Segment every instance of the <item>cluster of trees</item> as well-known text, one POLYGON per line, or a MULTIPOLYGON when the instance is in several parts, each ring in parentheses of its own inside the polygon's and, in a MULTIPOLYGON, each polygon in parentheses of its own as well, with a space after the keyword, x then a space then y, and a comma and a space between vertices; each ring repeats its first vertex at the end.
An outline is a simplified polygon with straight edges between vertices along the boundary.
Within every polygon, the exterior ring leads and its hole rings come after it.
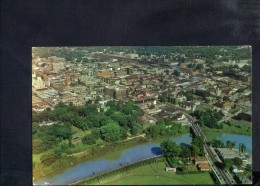
POLYGON ((33 124, 32 128, 33 142, 33 153, 36 154, 40 153, 46 150, 47 149, 51 148, 62 142, 62 140, 68 140, 68 141, 71 146, 72 134, 71 127, 69 124, 65 123, 60 123, 54 124, 50 126, 44 126, 40 127, 38 124, 34 123, 33 124))
POLYGON ((236 157, 232 159, 225 159, 224 162, 224 166, 225 168, 230 170, 232 167, 232 165, 237 165, 235 166, 240 167, 243 163, 242 159, 237 157, 236 157))
POLYGON ((194 94, 204 98, 208 97, 210 94, 210 92, 206 90, 202 90, 196 89, 194 92, 194 94))
POLYGON ((175 166, 178 164, 178 159, 180 158, 185 161, 188 157, 193 156, 197 157, 199 155, 204 155, 203 142, 203 138, 199 136, 195 136, 197 137, 194 137, 190 146, 181 146, 170 140, 164 141, 160 144, 161 149, 164 154, 164 155, 171 164, 175 166))
POLYGON ((199 156, 203 156, 205 155, 204 148, 204 140, 202 136, 193 136, 191 146, 192 155, 196 157, 199 156))
POLYGON ((175 167, 178 166, 180 171, 185 172, 187 171, 188 159, 190 156, 194 156, 196 157, 199 155, 204 156, 203 139, 202 137, 198 136, 194 136, 192 141, 191 145, 182 145, 184 146, 179 145, 172 141, 168 140, 167 141, 163 141, 160 145, 162 151, 167 160, 170 165, 175 167), (182 162, 182 164, 179 164, 179 160, 183 161, 182 162))
POLYGON ((222 129, 223 128, 223 124, 218 124, 219 121, 223 118, 223 114, 220 111, 218 112, 214 110, 210 110, 204 111, 200 110, 196 110, 194 113, 194 114, 197 118, 198 119, 200 124, 204 125, 210 128, 222 129))
POLYGON ((119 140, 126 139, 128 131, 134 135, 141 131, 141 127, 138 123, 138 119, 143 115, 142 109, 131 101, 125 103, 121 102, 116 103, 112 101, 108 103, 109 108, 105 111, 98 112, 98 106, 95 104, 90 104, 78 107, 70 105, 68 106, 62 103, 55 106, 54 110, 50 110, 40 113, 33 113, 33 123, 32 127, 33 141, 33 153, 36 154, 49 150, 41 159, 42 163, 49 166, 52 163, 64 153, 68 153, 73 146, 72 142, 72 132, 71 127, 74 126, 84 130, 91 130, 91 133, 86 135, 82 138, 82 143, 89 145, 95 144, 98 139, 108 142, 115 142, 119 140), (39 126, 38 122, 46 121, 50 120, 56 123, 49 126, 39 126), (48 152, 52 148, 53 152, 48 152))
POLYGON ((168 97, 167 93, 163 92, 165 93, 162 93, 159 97, 159 101, 163 103, 164 103, 168 102, 173 104, 177 104, 177 102, 176 98, 175 98, 170 95, 168 97))
POLYGON ((156 124, 156 125, 149 126, 149 127, 144 130, 145 133, 148 137, 155 138, 162 136, 167 136, 165 135, 181 133, 181 125, 173 122, 168 118, 163 118, 165 119, 158 120, 156 124))

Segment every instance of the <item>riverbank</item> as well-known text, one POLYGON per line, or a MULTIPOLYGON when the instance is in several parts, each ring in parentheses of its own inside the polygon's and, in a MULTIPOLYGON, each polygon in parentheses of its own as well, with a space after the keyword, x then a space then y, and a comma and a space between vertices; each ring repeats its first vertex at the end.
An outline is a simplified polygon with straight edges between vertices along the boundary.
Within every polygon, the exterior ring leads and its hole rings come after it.
POLYGON ((140 138, 134 138, 130 140, 119 142, 105 146, 100 146, 87 151, 85 151, 79 156, 69 156, 63 157, 58 161, 54 163, 50 166, 42 166, 39 162, 38 167, 34 167, 33 174, 34 178, 36 181, 41 178, 54 176, 54 175, 80 163, 86 161, 90 160, 94 160, 103 156, 107 154, 112 150, 115 154, 115 152, 119 152, 132 146, 139 145, 148 142, 148 140, 142 137, 138 137, 140 138))
MULTIPOLYGON (((110 160, 114 160, 119 158, 121 154, 124 150, 132 147, 141 145, 145 143, 150 143, 150 142, 159 144, 161 142, 172 137, 174 136, 165 136, 160 138, 155 139, 157 140, 147 139, 142 136, 139 136, 141 137, 131 139, 126 141, 123 141, 105 146, 101 146, 91 150, 92 151, 86 151, 76 156, 70 156, 64 157, 50 166, 48 167, 42 167, 42 166, 34 168, 34 177, 36 181, 42 178, 49 178, 61 172, 63 172, 70 167, 75 166, 80 163, 89 161, 93 161, 101 157, 110 160)), ((183 135, 184 134, 173 135, 175 136, 173 137, 179 137, 183 135)), ((183 130, 186 132, 189 130, 183 130)))

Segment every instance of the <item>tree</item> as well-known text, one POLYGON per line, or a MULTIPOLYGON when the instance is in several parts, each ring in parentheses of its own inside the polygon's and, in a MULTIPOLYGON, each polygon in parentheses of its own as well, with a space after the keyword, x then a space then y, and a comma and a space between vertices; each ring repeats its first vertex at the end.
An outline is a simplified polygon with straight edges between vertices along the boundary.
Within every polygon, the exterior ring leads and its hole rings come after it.
POLYGON ((234 164, 238 167, 240 167, 243 163, 243 162, 241 158, 235 157, 233 160, 234 164))
POLYGON ((243 153, 246 151, 246 147, 244 143, 240 143, 239 146, 239 151, 243 153))
POLYGON ((226 148, 229 148, 231 151, 235 146, 235 142, 232 142, 228 140, 226 142, 226 148))
POLYGON ((163 141, 160 145, 161 148, 166 157, 175 157, 179 156, 181 149, 179 145, 172 141, 168 140, 169 141, 163 141))
POLYGON ((39 132, 40 128, 40 127, 37 123, 33 122, 32 125, 32 133, 33 137, 39 132))
POLYGON ((193 144, 191 147, 193 156, 197 157, 198 156, 200 152, 200 148, 197 146, 193 144))
POLYGON ((173 73, 173 75, 175 75, 177 77, 181 76, 180 75, 180 71, 175 69, 173 73))
POLYGON ((191 149, 187 147, 183 147, 181 148, 180 157, 185 158, 187 158, 191 156, 191 149))
POLYGON ((224 142, 223 142, 220 140, 213 139, 213 141, 211 143, 212 147, 217 148, 224 148, 225 146, 224 142))
POLYGON ((99 128, 94 128, 91 132, 92 136, 94 139, 98 139, 101 138, 101 132, 99 128))
POLYGON ((201 70, 203 67, 203 65, 201 64, 197 64, 196 67, 196 69, 201 70))
POLYGON ((95 104, 96 104, 103 99, 99 96, 97 96, 95 100, 95 104))
POLYGON ((32 146, 33 154, 38 154, 44 152, 46 149, 46 147, 44 143, 41 139, 37 138, 38 139, 34 139, 32 142, 32 146))
POLYGON ((194 137, 193 137, 192 141, 192 145, 194 145, 198 147, 199 149, 199 154, 203 155, 204 151, 204 147, 203 149, 204 145, 204 141, 202 140, 204 140, 202 136, 196 136, 194 137))
POLYGON ((82 138, 82 143, 84 144, 91 145, 96 143, 96 141, 94 135, 90 134, 86 135, 82 138))
POLYGON ((137 135, 137 134, 139 130, 139 128, 135 125, 134 124, 131 128, 130 133, 133 135, 137 135))
POLYGON ((232 159, 225 159, 224 162, 224 166, 226 169, 230 169, 230 168, 234 163, 232 159))
POLYGON ((105 141, 110 142, 114 142, 120 140, 122 135, 121 132, 120 126, 117 123, 109 121, 111 122, 104 126, 103 126, 100 128, 101 134, 102 139, 105 141))

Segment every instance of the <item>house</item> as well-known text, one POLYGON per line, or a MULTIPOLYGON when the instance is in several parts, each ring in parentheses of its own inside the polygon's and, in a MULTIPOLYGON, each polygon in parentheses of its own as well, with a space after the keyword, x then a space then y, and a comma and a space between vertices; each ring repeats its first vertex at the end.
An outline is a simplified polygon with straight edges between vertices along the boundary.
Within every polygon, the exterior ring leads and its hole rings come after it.
POLYGON ((168 172, 176 172, 176 168, 171 167, 167 167, 164 169, 168 172))
POLYGON ((211 168, 209 164, 210 163, 198 163, 197 166, 200 171, 207 171, 211 170, 211 168))
POLYGON ((199 156, 195 158, 195 165, 203 163, 208 163, 208 161, 206 157, 202 156, 199 156))
POLYGON ((232 165, 232 171, 235 173, 245 172, 243 170, 239 169, 238 168, 236 165, 232 165))

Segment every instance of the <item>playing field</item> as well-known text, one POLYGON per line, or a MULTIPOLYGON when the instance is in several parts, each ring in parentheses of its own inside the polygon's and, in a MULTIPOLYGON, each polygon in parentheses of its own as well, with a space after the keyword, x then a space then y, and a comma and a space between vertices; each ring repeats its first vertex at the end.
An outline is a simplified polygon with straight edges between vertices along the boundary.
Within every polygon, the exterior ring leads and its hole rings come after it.
POLYGON ((130 170, 129 171, 102 179, 98 179, 98 178, 91 183, 90 184, 113 185, 146 185, 169 184, 187 184, 185 185, 197 184, 201 185, 202 184, 214 184, 214 182, 208 172, 191 174, 179 175, 175 173, 171 172, 166 172, 165 169, 165 165, 164 161, 159 163, 155 163, 130 170), (158 169, 158 175, 156 172, 158 169))

